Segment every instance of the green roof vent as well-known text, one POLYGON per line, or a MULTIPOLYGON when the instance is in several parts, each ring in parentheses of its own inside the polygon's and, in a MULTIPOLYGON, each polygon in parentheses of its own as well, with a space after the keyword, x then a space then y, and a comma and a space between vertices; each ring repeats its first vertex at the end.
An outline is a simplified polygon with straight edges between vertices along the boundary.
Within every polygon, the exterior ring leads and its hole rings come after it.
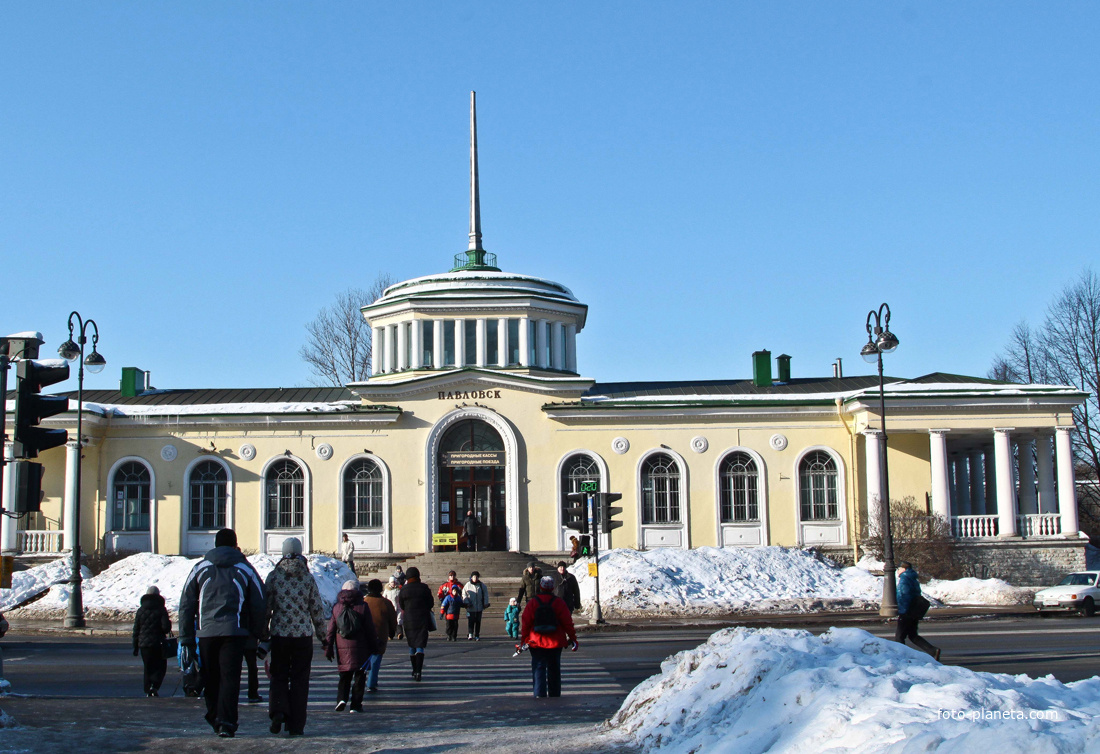
POLYGON ((757 387, 766 387, 771 386, 772 382, 771 369, 771 353, 767 350, 760 350, 752 354, 753 366, 753 384, 757 387))
POLYGON ((778 375, 777 380, 780 383, 789 383, 791 378, 791 356, 784 354, 782 354, 776 358, 778 375))

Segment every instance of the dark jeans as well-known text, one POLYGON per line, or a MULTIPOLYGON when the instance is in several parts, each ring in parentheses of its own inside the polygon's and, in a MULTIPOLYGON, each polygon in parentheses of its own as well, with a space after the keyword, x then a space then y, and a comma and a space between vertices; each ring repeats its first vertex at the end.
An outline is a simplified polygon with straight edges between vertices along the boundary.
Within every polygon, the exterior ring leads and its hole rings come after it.
POLYGON ((476 533, 472 534, 467 534, 467 549, 470 551, 477 551, 477 534, 476 533))
POLYGON ((246 636, 219 636, 199 639, 199 648, 202 664, 202 673, 204 684, 204 695, 207 709, 206 720, 214 726, 221 725, 235 731, 237 727, 241 667, 246 636))
POLYGON ((259 692, 259 686, 257 660, 257 648, 253 647, 244 649, 244 657, 247 669, 247 694, 249 700, 257 699, 260 695, 259 692))
POLYGON ((337 701, 349 701, 351 708, 356 709, 361 707, 363 699, 366 680, 366 672, 361 668, 353 670, 339 672, 337 696, 337 701))
POLYGON ((468 624, 468 633, 476 637, 480 636, 480 632, 482 617, 482 612, 467 612, 468 624))
POLYGON ((533 680, 533 693, 535 697, 559 697, 561 693, 561 660, 562 648, 549 649, 530 647, 529 651, 531 655, 533 680))
POLYGON ((446 619, 446 634, 449 639, 457 639, 458 631, 458 617, 453 619, 446 619))
POLYGON ((270 671, 269 714, 273 719, 278 713, 283 716, 288 732, 298 734, 304 732, 307 709, 311 663, 314 649, 312 637, 286 637, 272 636, 270 644, 270 671))
POLYGON ((146 694, 158 691, 164 679, 166 673, 167 663, 160 645, 149 647, 140 647, 140 654, 144 665, 143 678, 143 689, 146 694))
POLYGON ((919 620, 904 614, 898 616, 898 621, 895 636, 895 641, 904 644, 907 638, 918 648, 929 654, 934 656, 936 651, 935 647, 923 638, 918 635, 918 626, 919 620))

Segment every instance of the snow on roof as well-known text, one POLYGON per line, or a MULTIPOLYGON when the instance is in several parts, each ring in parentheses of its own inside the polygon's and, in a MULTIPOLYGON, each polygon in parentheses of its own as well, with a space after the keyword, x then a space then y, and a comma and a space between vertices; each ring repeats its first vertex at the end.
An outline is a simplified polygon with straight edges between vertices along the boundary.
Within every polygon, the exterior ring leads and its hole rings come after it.
POLYGON ((347 413, 357 409, 362 404, 357 401, 342 401, 334 403, 296 402, 278 403, 228 403, 206 404, 132 404, 84 403, 85 409, 97 413, 122 417, 133 416, 229 415, 258 414, 347 413))

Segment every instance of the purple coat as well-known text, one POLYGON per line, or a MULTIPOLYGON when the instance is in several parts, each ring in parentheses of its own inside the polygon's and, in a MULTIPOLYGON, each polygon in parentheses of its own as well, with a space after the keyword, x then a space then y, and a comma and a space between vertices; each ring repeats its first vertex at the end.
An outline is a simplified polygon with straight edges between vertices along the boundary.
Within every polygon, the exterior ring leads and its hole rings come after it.
POLYGON ((349 671, 361 668, 371 655, 375 653, 377 642, 377 635, 371 613, 358 590, 342 590, 338 595, 328 627, 327 640, 330 647, 334 647, 339 671, 349 671), (349 639, 342 636, 337 632, 337 617, 346 609, 357 611, 362 617, 363 633, 358 637, 349 639))

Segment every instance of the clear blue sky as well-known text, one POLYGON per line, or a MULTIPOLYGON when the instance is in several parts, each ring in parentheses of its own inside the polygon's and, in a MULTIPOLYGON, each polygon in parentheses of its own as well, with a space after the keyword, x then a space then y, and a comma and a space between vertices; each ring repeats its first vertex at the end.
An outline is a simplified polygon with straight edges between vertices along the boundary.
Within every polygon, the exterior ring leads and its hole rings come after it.
POLYGON ((588 325, 578 339, 581 373, 601 380, 748 377, 752 350, 791 353, 794 376, 827 375, 834 357, 845 357, 846 374, 870 372, 858 358, 866 311, 888 300, 902 347, 888 360, 887 373, 911 376, 939 370, 983 375, 1018 319, 1039 320, 1049 299, 1096 257, 1100 235, 1100 6, 1084 3, 258 3, 53 3, 6 3, 0 10, 0 253, 4 280, 0 330, 41 330, 54 353, 71 308, 97 320, 109 369, 86 380, 88 387, 116 387, 122 365, 151 369, 156 387, 305 385, 310 374, 298 355, 308 321, 342 289, 369 284, 380 271, 403 279, 446 270, 467 242, 468 90, 478 90, 484 240, 506 270, 560 280, 590 306, 588 325))

